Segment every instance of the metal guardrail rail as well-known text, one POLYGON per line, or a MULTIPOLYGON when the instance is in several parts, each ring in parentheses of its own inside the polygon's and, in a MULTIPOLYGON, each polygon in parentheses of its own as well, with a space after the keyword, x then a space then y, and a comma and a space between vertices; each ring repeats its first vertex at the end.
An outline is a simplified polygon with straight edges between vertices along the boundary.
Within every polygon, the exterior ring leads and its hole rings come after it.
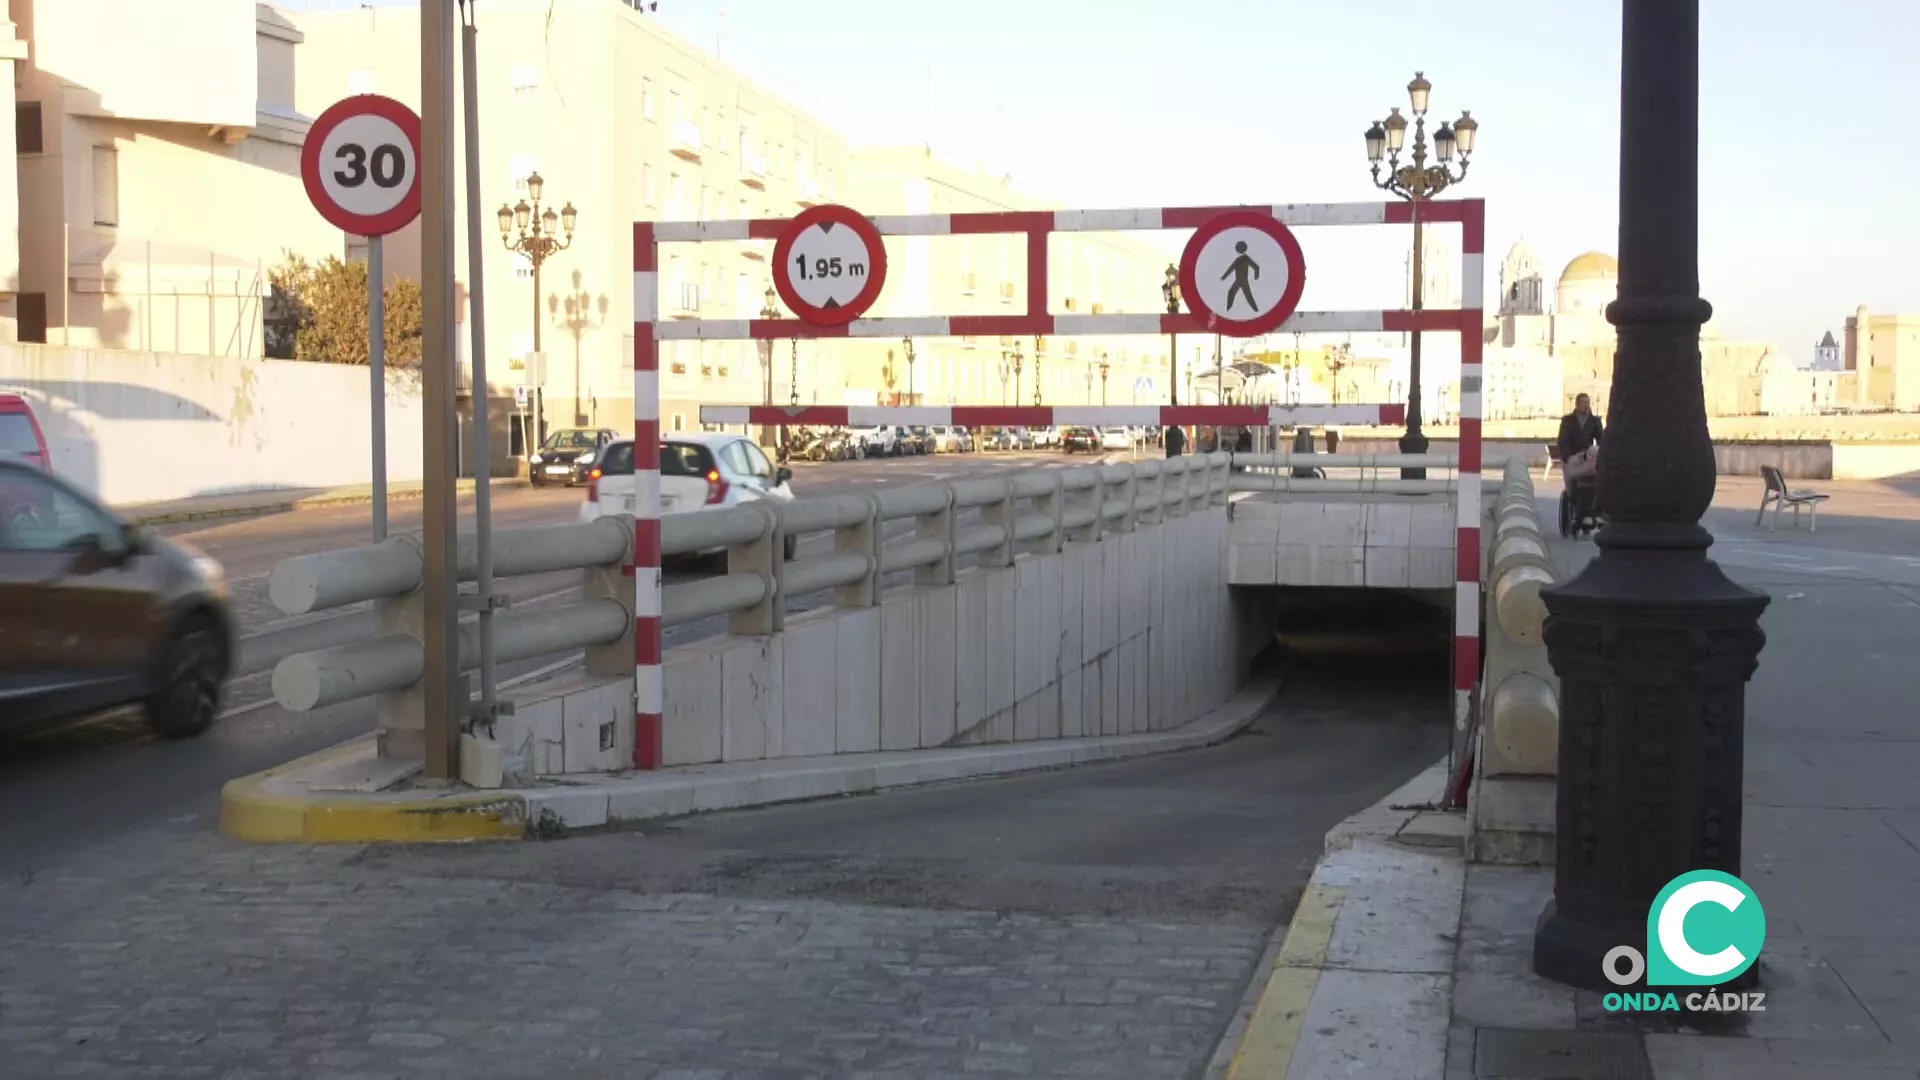
MULTIPOLYGON (((725 614, 733 634, 775 633, 784 623, 783 598, 832 589, 836 606, 876 605, 883 575, 913 570, 918 584, 951 584, 957 560, 973 555, 982 565, 1007 566, 1023 551, 1058 551, 1066 540, 1087 541, 1228 501, 1233 492, 1449 494, 1459 487, 1453 476, 1407 481, 1397 475, 1403 465, 1454 471, 1458 459, 1447 454, 1212 454, 1051 469, 862 494, 840 494, 669 515, 661 520, 661 551, 670 557, 724 549, 726 572, 662 588, 662 619, 668 626, 725 614), (1392 469, 1395 475, 1308 480, 1290 476, 1294 467, 1392 469), (784 539, 828 532, 834 537, 831 551, 783 560, 784 539), (887 539, 888 523, 913 520, 911 533, 887 539)), ((298 615, 372 601, 379 629, 374 639, 284 658, 272 674, 275 698, 292 713, 375 695, 404 695, 425 673, 417 599, 425 564, 418 537, 405 533, 374 544, 282 560, 269 577, 269 596, 284 613, 298 615)), ((494 576, 513 577, 575 569, 584 571, 583 600, 536 612, 500 611, 494 617, 496 660, 505 662, 613 645, 633 632, 631 579, 623 576, 633 532, 629 516, 611 516, 588 523, 497 530, 492 545, 494 576)), ((479 668, 477 624, 463 621, 459 646, 462 671, 479 668)), ((459 580, 476 580, 475 537, 459 539, 459 580)), ((418 702, 393 701, 391 708, 419 708, 418 702)))

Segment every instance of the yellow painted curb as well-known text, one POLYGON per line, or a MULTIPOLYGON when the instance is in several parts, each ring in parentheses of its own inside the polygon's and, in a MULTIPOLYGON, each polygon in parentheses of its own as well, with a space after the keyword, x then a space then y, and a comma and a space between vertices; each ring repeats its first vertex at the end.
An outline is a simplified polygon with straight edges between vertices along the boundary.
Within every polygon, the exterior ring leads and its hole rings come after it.
POLYGON ((259 843, 288 843, 411 842, 522 839, 526 836, 526 803, 520 795, 507 793, 480 793, 425 797, 418 794, 348 793, 284 794, 267 789, 270 780, 359 750, 354 743, 306 756, 275 768, 230 781, 222 787, 219 820, 220 831, 236 839, 259 843))
POLYGON ((1255 1007, 1244 1036, 1227 1073, 1228 1080, 1285 1080, 1330 944, 1336 919, 1346 893, 1342 888, 1309 885, 1296 908, 1269 979, 1255 1007))

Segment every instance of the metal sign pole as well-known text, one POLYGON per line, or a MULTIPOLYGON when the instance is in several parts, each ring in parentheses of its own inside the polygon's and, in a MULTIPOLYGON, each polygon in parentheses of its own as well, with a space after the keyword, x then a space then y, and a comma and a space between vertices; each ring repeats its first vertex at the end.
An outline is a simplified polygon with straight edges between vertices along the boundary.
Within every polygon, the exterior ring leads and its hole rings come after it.
POLYGON ((421 186, 424 411, 423 436, 423 601, 425 772, 430 779, 453 780, 458 778, 458 743, 468 705, 458 652, 457 504, 452 456, 456 413, 453 308, 454 228, 453 88, 454 0, 421 0, 421 186))
POLYGON ((383 236, 376 235, 368 238, 369 343, 372 505, 373 540, 377 542, 386 539, 388 531, 387 460, 385 417, 385 321, 384 298, 383 236))
POLYGON ((465 165, 469 288, 474 436, 476 454, 475 513, 476 561, 480 663, 480 704, 476 717, 489 725, 511 706, 497 701, 496 671, 493 614, 508 598, 494 594, 492 560, 490 480, 490 386, 487 374, 484 301, 483 243, 479 205, 479 128, 477 110, 477 27, 469 21, 462 29, 465 165))

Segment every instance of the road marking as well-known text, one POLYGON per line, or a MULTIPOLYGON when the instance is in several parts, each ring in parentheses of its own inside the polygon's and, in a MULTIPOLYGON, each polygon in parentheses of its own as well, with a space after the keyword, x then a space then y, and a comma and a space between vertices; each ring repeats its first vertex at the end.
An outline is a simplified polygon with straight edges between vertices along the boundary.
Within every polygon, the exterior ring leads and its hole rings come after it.
POLYGON ((1278 957, 1227 1074, 1227 1080, 1285 1080, 1330 946, 1334 925, 1347 890, 1339 887, 1308 886, 1297 906, 1278 957))

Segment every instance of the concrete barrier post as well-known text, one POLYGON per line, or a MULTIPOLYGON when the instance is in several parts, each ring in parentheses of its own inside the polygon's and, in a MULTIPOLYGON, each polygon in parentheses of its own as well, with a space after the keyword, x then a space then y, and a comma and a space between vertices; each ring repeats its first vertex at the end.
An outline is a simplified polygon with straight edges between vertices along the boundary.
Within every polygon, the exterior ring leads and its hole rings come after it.
POLYGON ((1134 468, 1139 481, 1140 493, 1147 499, 1147 509, 1139 514, 1138 520, 1140 524, 1160 524, 1164 518, 1163 498, 1166 484, 1166 471, 1163 462, 1148 460, 1136 464, 1134 468))
POLYGON ((1091 510, 1091 521, 1087 524, 1071 530, 1066 538, 1072 541, 1084 543, 1097 542, 1102 532, 1102 520, 1101 513, 1106 496, 1105 485, 1101 468, 1096 466, 1082 471, 1091 478, 1092 483, 1073 498, 1081 510, 1091 510))
POLYGON ((1052 484, 1050 491, 1034 500, 1037 512, 1044 514, 1051 520, 1052 528, 1047 535, 1034 542, 1033 550, 1038 553, 1052 554, 1061 551, 1065 538, 1064 518, 1066 509, 1065 503, 1064 478, 1059 470, 1053 470, 1050 477, 1052 484))
POLYGON ((1211 505, 1224 506, 1229 504, 1231 492, 1229 463, 1232 457, 1227 454, 1217 452, 1208 456, 1207 481, 1208 500, 1211 505))
MULTIPOLYGON (((376 747, 379 758, 391 760, 425 760, 425 695, 423 682, 417 680, 402 689, 382 692, 376 696, 376 747)), ((417 579, 414 587, 406 593, 390 598, 376 598, 372 603, 375 622, 374 641, 402 634, 424 647, 425 629, 424 593, 417 579)), ((413 533, 389 537, 389 542, 405 544, 418 551, 421 539, 413 533)))
POLYGON ((1123 463, 1117 467, 1122 471, 1123 478, 1117 485, 1119 498, 1126 506, 1125 512, 1115 520, 1114 531, 1120 533, 1130 533, 1135 531, 1137 516, 1138 482, 1138 470, 1133 463, 1123 463))
POLYGON ((1002 542, 996 547, 981 552, 979 558, 980 566, 1008 567, 1014 564, 1017 547, 1014 536, 1015 510, 1016 503, 1013 484, 1010 480, 999 481, 1002 488, 1001 499, 982 507, 982 519, 985 524, 999 526, 1002 530, 1002 542))
MULTIPOLYGON (((611 563, 584 568, 581 592, 583 601, 612 600, 622 605, 629 615, 625 633, 615 641, 590 646, 585 650, 587 674, 598 677, 618 677, 633 678, 635 670, 635 625, 632 616, 636 614, 636 579, 624 573, 628 555, 624 552, 611 563)), ((632 515, 622 515, 630 545, 633 532, 632 515)))
POLYGON ((940 491, 944 497, 944 506, 934 512, 918 516, 916 520, 918 538, 939 541, 944 547, 944 555, 934 563, 918 568, 915 575, 916 584, 923 586, 951 585, 955 583, 954 555, 955 531, 955 514, 953 508, 953 493, 951 487, 941 487, 940 491))
POLYGON ((839 607, 871 607, 879 603, 882 530, 880 526, 878 497, 866 496, 867 512, 865 518, 857 523, 836 529, 834 535, 836 553, 858 554, 868 558, 868 571, 859 581, 835 587, 834 604, 839 607))
POLYGON ((762 530, 756 538, 731 545, 727 551, 728 574, 757 575, 766 583, 763 599, 757 605, 731 613, 728 632, 736 635, 761 636, 779 632, 784 626, 784 570, 783 533, 778 513, 764 502, 749 502, 741 507, 762 517, 762 530))

